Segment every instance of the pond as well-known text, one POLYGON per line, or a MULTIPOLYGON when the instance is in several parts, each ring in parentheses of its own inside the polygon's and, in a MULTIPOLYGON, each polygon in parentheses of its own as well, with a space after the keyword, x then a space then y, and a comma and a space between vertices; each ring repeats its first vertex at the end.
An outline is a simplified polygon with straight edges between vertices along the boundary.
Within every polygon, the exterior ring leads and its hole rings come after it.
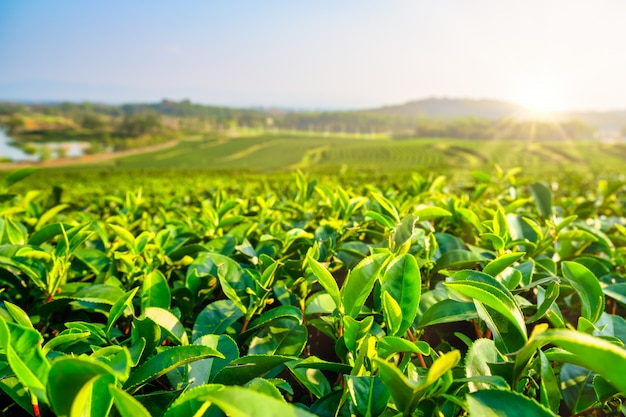
POLYGON ((9 159, 16 162, 25 161, 37 161, 41 159, 41 155, 45 153, 52 159, 56 159, 62 157, 79 157, 84 155, 86 150, 89 146, 88 142, 78 141, 50 142, 40 143, 42 142, 27 142, 23 148, 16 145, 12 138, 9 137, 4 130, 0 129, 0 159, 9 159))

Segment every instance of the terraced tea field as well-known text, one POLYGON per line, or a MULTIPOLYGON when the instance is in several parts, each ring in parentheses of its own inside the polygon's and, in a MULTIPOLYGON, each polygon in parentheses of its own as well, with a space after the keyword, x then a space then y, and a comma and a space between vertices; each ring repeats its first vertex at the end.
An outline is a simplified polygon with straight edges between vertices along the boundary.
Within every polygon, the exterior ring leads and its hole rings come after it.
POLYGON ((430 170, 442 171, 476 169, 489 169, 496 164, 503 168, 522 167, 530 174, 535 175, 547 171, 556 172, 572 166, 592 172, 619 172, 626 159, 626 145, 595 142, 549 142, 545 143, 522 141, 428 139, 394 140, 382 138, 368 140, 351 138, 300 135, 292 136, 283 134, 244 137, 213 137, 205 139, 184 140, 176 146, 162 151, 136 155, 103 162, 95 166, 129 169, 158 168, 165 169, 203 169, 223 171, 275 171, 299 169, 318 171, 357 170, 411 170, 423 172, 430 170))

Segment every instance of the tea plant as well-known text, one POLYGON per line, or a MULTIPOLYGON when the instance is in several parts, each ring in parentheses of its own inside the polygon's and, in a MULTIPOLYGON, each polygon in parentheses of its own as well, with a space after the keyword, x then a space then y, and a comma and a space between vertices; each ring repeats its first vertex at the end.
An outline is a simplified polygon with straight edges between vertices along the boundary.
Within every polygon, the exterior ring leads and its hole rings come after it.
POLYGON ((620 415, 626 387, 625 255, 624 182, 601 180, 591 189, 565 176, 550 185, 522 178, 519 170, 474 173, 463 178, 411 175, 370 180, 272 176, 237 182, 227 178, 193 178, 194 189, 162 179, 159 190, 147 193, 131 188, 126 195, 102 193, 97 176, 92 175, 91 192, 64 200, 58 191, 10 191, 33 170, 20 170, 5 177, 0 188, 0 405, 5 415, 66 416, 215 416, 309 416, 620 415))

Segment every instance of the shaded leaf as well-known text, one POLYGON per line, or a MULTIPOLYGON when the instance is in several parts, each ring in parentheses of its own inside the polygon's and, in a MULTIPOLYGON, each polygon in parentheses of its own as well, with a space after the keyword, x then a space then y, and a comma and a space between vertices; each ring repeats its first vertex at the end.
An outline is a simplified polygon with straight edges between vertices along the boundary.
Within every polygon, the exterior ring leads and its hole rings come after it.
POLYGON ((243 317, 243 313, 230 299, 223 299, 214 302, 205 307, 198 315, 194 324, 192 335, 192 339, 195 340, 204 335, 211 334, 221 334, 226 332, 227 328, 237 321, 239 318, 243 317))
POLYGON ((535 203, 540 214, 543 219, 547 219, 551 216, 552 212, 552 193, 548 187, 541 183, 534 183, 529 186, 534 197, 535 203))
POLYGON ((529 416, 546 417, 557 417, 552 412, 535 401, 522 395, 512 391, 490 390, 482 390, 467 395, 467 403, 469 412, 471 416, 487 416, 510 417, 525 417, 529 416))
POLYGON ((294 357, 274 355, 247 355, 243 357, 232 361, 228 365, 218 372, 213 381, 214 383, 223 384, 242 385, 254 378, 264 376, 267 372, 288 361, 294 359, 294 357))

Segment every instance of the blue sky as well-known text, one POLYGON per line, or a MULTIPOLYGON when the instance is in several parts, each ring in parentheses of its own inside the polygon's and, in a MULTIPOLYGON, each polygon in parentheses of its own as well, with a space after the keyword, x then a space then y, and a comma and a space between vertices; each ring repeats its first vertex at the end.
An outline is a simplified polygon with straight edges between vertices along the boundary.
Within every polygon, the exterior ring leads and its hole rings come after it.
POLYGON ((494 98, 559 109, 595 109, 626 108, 626 61, 623 57, 623 43, 626 38, 626 1, 532 0, 521 2, 488 0, 372 1, 365 0, 275 1, 92 1, 0 1, 0 99, 121 102, 187 98, 197 102, 237 106, 284 106, 300 108, 359 108, 398 103, 431 96, 494 98))

